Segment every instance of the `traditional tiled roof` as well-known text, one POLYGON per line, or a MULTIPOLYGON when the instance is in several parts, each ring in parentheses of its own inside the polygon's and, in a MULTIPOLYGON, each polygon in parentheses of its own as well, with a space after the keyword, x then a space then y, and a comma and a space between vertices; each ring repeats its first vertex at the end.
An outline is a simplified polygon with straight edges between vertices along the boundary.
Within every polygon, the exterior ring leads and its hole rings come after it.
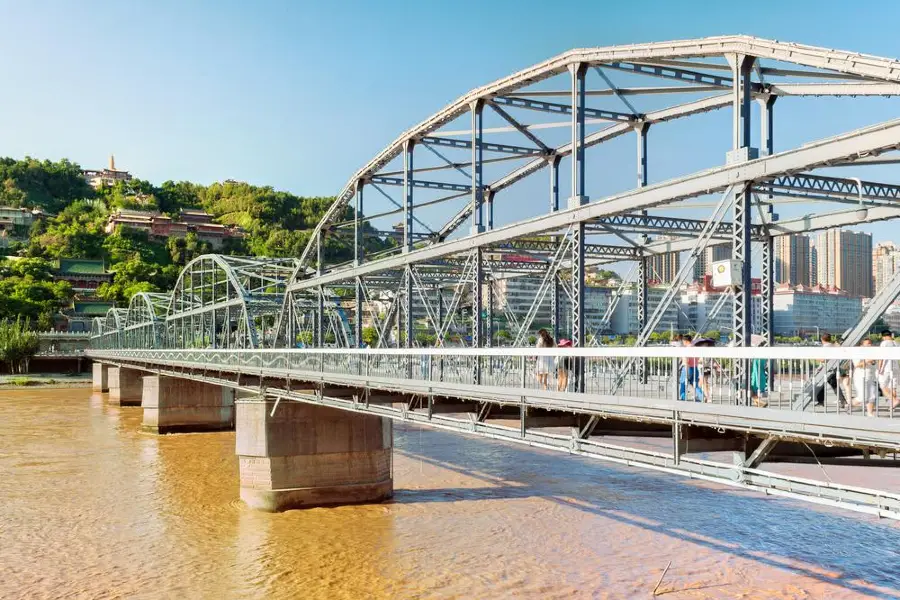
POLYGON ((105 264, 103 260, 73 259, 58 259, 57 273, 63 275, 101 275, 106 274, 105 264))
POLYGON ((75 302, 73 306, 74 313, 92 316, 105 316, 107 312, 110 308, 114 307, 114 303, 110 302, 75 302))

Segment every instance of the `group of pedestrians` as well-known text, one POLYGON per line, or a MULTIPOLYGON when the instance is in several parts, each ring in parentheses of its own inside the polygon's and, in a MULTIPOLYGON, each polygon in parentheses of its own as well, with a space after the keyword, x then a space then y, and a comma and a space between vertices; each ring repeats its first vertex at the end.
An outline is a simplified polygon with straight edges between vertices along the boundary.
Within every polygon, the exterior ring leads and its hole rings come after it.
MULTIPOLYGON (((850 361, 839 361, 837 365, 830 368, 826 376, 826 381, 837 396, 840 408, 845 408, 849 405, 853 407, 865 407, 866 415, 875 416, 879 395, 883 396, 893 409, 900 407, 900 398, 898 398, 897 387, 900 382, 900 363, 895 360, 877 360, 859 359, 850 361)), ((893 347, 897 345, 890 330, 884 330, 881 334, 880 347, 893 347)), ((821 335, 822 345, 826 347, 837 347, 841 346, 828 334, 821 335)), ((824 388, 817 393, 816 405, 824 405, 824 388)), ((866 338, 860 343, 860 347, 873 347, 872 339, 866 338)))
MULTIPOLYGON (((681 358, 679 372, 679 399, 685 401, 691 398, 696 402, 711 402, 710 385, 714 373, 722 375, 726 372, 719 363, 713 359, 688 356, 681 358)), ((763 359, 753 359, 750 363, 750 369, 749 390, 752 403, 757 406, 764 407, 768 404, 766 399, 767 385, 767 370, 763 359)), ((699 337, 695 338, 688 334, 683 335, 678 334, 673 337, 671 344, 674 347, 715 347, 715 340, 699 337)), ((751 346, 760 346, 764 338, 758 335, 753 335, 751 339, 751 346)))
MULTIPOLYGON (((551 356, 538 356, 536 370, 538 383, 544 390, 548 390, 551 373, 555 372, 557 377, 557 391, 564 391, 568 390, 569 374, 572 368, 572 357, 560 357, 556 360, 551 356)), ((559 339, 558 345, 546 329, 539 329, 536 347, 540 349, 555 348, 568 348, 572 346, 571 341, 567 339, 559 339)))

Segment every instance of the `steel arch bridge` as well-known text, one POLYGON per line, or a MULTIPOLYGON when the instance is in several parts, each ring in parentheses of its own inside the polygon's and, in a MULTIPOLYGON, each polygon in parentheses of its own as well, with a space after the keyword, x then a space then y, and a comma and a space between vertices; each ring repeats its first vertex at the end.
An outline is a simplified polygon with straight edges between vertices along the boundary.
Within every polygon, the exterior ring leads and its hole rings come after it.
POLYGON ((165 333, 165 321, 167 310, 171 300, 171 296, 167 294, 141 292, 134 295, 130 300, 126 315, 123 333, 124 334, 123 343, 130 348, 145 348, 162 347, 165 333))
MULTIPOLYGON (((94 323, 92 358, 125 368, 205 381, 276 399, 297 401, 644 466, 898 518, 898 494, 775 475, 757 468, 783 442, 881 454, 899 449, 894 406, 845 412, 839 392, 816 409, 813 402, 840 360, 870 357, 864 349, 727 348, 719 381, 703 404, 678 393, 681 361, 700 349, 644 348, 586 348, 608 331, 622 301, 634 308, 635 346, 645 346, 670 315, 680 291, 717 246, 732 260, 734 277, 711 313, 730 303, 729 327, 738 346, 749 346, 754 332, 774 344, 775 242, 786 236, 900 218, 900 185, 879 180, 900 162, 900 120, 892 104, 900 93, 900 61, 744 36, 573 50, 472 91, 406 131, 349 178, 297 260, 202 256, 184 268, 165 311, 161 348, 126 349, 149 338, 123 335, 129 315, 118 308, 94 323), (607 420, 672 428, 672 455, 595 441, 607 420), (576 352, 488 348, 494 345, 524 346, 539 326, 573 340, 576 352), (570 358, 567 386, 555 391, 534 383, 538 359, 570 358), (778 392, 769 405, 752 406, 751 366, 765 371, 778 392), (602 301, 592 278, 596 269, 619 265, 630 272, 602 301), (688 457, 688 442, 735 452, 733 464, 688 457), (852 125, 842 132, 819 111, 824 102, 852 125), (797 144, 776 149, 776 105, 787 136, 797 144), (324 346, 365 347, 434 346, 438 348, 347 351, 324 346), (352 260, 338 263, 326 249, 352 247, 352 260), (487 422, 488 414, 515 419, 518 428, 487 422), (754 313, 753 274, 760 274, 759 310, 754 313), (857 109, 873 97, 882 98, 872 114, 857 109), (860 121, 880 112, 886 120, 860 128, 860 121), (556 423, 570 434, 546 431, 556 423)), ((900 273, 877 291, 857 323, 844 332, 844 345, 855 345, 900 293, 900 273)), ((134 299, 134 328, 149 329, 148 299, 134 299)))
POLYGON ((268 345, 273 335, 274 326, 281 309, 286 283, 297 267, 296 259, 263 259, 215 255, 203 255, 189 262, 182 271, 172 292, 166 318, 166 339, 177 348, 262 348, 268 345))
MULTIPOLYGON (((539 325, 584 347, 610 328, 610 319, 622 298, 635 305, 637 345, 645 345, 709 246, 724 245, 742 268, 730 287, 733 338, 745 346, 755 330, 773 344, 774 245, 777 237, 897 218, 900 186, 869 179, 898 161, 900 121, 891 120, 775 152, 775 105, 781 96, 792 125, 804 119, 811 129, 823 130, 820 120, 792 110, 792 105, 844 97, 840 115, 867 98, 900 95, 900 63, 891 59, 744 36, 723 37, 573 50, 471 91, 397 137, 346 182, 297 261, 204 256, 186 267, 170 297, 163 344, 172 347, 361 346, 365 336, 374 347, 457 344, 484 348, 497 344, 498 322, 509 333, 506 343, 522 346, 539 325), (590 302, 592 270, 617 263, 633 266, 618 288, 600 303, 590 302), (654 136, 671 141, 673 132, 685 149, 678 161, 661 154, 658 179, 650 168, 654 136), (324 247, 330 238, 352 248, 352 261, 334 265, 324 247), (753 272, 761 274, 762 306, 755 320, 751 316, 753 272), (390 243, 388 250, 366 251, 373 237, 390 243), (527 296, 514 307, 509 300, 512 288, 527 296)), ((894 298, 871 303, 883 310, 894 298)), ((875 320, 871 309, 862 321, 875 320)))

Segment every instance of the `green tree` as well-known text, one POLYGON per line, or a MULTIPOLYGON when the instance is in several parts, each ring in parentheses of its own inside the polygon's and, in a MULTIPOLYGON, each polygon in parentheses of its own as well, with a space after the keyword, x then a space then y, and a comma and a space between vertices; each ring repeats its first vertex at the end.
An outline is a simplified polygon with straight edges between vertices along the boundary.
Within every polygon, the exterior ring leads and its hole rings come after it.
POLYGON ((28 372, 29 362, 39 349, 39 340, 37 334, 31 330, 28 320, 18 317, 14 320, 4 319, 0 322, 0 358, 7 366, 8 372, 12 374, 28 372))

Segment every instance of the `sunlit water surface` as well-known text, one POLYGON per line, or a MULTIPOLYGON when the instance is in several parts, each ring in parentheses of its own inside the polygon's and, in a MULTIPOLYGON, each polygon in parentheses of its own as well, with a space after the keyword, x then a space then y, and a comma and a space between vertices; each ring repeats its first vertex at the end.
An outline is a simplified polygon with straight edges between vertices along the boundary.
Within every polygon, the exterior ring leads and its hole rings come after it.
MULTIPOLYGON (((157 436, 140 432, 140 409, 106 406, 103 397, 82 389, 0 391, 0 598, 501 598, 648 598, 669 560, 671 565, 659 588, 661 598, 809 598, 900 597, 900 528, 894 523, 619 466, 441 432, 395 427, 395 500, 388 504, 314 509, 267 515, 249 510, 238 501, 238 476, 233 433, 157 436)), ((856 469, 857 483, 900 487, 896 469, 856 469)))

